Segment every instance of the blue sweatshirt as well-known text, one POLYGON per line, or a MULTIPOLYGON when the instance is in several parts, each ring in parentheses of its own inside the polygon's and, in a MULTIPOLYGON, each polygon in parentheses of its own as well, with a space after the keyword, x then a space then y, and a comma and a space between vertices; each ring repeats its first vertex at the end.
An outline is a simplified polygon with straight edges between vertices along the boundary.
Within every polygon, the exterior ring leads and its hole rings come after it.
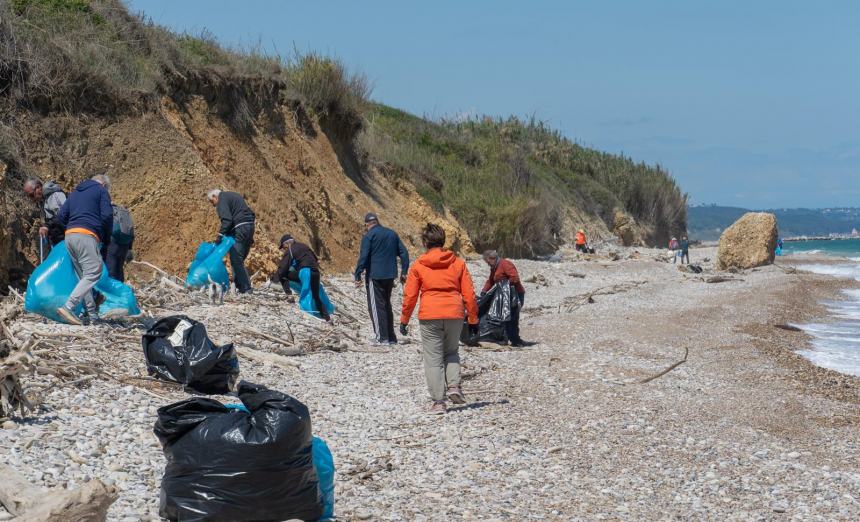
POLYGON ((83 228, 96 234, 104 244, 109 243, 113 227, 113 214, 110 196, 107 190, 98 182, 91 180, 85 180, 77 186, 60 209, 59 220, 66 230, 74 228, 83 228))
POLYGON ((376 225, 367 232, 362 239, 359 259, 355 271, 355 280, 360 280, 364 271, 368 279, 393 279, 397 277, 397 260, 399 256, 401 263, 401 273, 404 277, 408 273, 409 263, 408 252, 397 234, 391 229, 376 225))

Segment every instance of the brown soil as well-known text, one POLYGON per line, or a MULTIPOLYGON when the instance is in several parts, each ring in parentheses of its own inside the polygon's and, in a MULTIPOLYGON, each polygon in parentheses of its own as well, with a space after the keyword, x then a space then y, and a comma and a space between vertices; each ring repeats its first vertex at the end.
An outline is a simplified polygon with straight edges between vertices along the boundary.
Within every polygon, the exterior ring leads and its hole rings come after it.
MULTIPOLYGON (((397 230, 410 250, 418 252, 420 227, 430 221, 441 223, 449 233, 449 242, 466 254, 473 250, 469 237, 450 214, 439 215, 417 193, 413 185, 404 179, 387 177, 376 171, 361 174, 349 143, 323 128, 293 102, 269 108, 256 117, 254 133, 249 137, 238 136, 217 113, 215 105, 202 95, 184 96, 181 106, 165 96, 158 111, 113 119, 71 115, 38 115, 28 112, 20 113, 16 126, 22 142, 24 168, 31 174, 58 181, 67 190, 99 169, 106 168, 114 183, 112 194, 114 201, 130 208, 136 223, 137 237, 135 247, 137 257, 177 273, 183 273, 200 242, 215 238, 218 226, 216 215, 203 196, 209 187, 242 192, 258 217, 255 244, 249 259, 249 271, 267 273, 275 268, 279 256, 274 242, 287 231, 316 249, 326 269, 343 271, 353 267, 362 233, 364 212, 378 212, 382 223, 397 230)), ((36 206, 17 196, 20 178, 4 183, 2 204, 14 207, 4 218, 21 230, 7 237, 10 223, 3 223, 2 250, 22 252, 14 259, 2 259, 0 265, 27 271, 38 255, 32 222, 37 216, 36 206)))

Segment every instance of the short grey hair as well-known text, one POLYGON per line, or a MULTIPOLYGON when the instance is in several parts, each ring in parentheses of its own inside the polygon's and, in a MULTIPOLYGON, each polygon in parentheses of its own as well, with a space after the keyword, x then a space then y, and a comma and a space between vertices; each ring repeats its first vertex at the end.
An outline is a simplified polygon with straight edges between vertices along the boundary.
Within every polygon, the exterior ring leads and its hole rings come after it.
POLYGON ((42 186, 43 182, 39 178, 33 177, 28 177, 25 182, 23 186, 24 190, 30 189, 31 190, 35 190, 38 186, 42 186))
POLYGON ((483 254, 483 259, 491 259, 498 260, 500 257, 497 251, 495 250, 486 250, 483 254))
POLYGON ((111 185, 110 178, 105 174, 98 174, 91 177, 92 180, 97 182, 104 186, 106 189, 110 189, 111 185))
POLYGON ((211 189, 207 191, 206 196, 207 200, 211 200, 214 198, 219 196, 222 191, 219 189, 211 189))

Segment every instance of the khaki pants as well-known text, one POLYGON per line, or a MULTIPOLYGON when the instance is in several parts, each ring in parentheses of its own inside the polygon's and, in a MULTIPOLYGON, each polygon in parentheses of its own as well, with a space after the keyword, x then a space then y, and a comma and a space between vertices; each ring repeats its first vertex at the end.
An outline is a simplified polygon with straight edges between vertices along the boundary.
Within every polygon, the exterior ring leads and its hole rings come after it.
POLYGON ((445 400, 447 387, 460 384, 460 360, 458 351, 460 334, 463 326, 463 319, 438 319, 436 320, 419 320, 423 354, 425 375, 430 395, 435 402, 445 400))

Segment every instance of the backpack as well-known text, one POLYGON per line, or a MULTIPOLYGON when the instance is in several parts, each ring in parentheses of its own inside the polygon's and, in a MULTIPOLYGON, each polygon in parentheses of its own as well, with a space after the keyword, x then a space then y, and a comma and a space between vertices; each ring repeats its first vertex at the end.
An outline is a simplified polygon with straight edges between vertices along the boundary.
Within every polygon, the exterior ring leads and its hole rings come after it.
POLYGON ((132 243, 134 239, 134 224, 130 212, 127 208, 117 205, 112 205, 113 211, 113 226, 112 237, 114 241, 121 245, 127 245, 132 243))

